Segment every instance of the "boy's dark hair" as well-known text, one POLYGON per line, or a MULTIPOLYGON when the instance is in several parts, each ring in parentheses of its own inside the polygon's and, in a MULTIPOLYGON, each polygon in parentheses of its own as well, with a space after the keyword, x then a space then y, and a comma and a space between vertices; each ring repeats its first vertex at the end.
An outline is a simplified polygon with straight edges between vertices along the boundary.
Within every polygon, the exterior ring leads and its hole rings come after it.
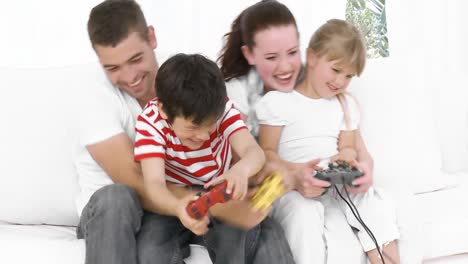
POLYGON ((227 99, 227 94, 224 79, 216 63, 198 54, 189 55, 181 53, 173 56, 163 63, 159 69, 156 79, 156 83, 158 99, 162 104, 162 109, 168 117, 169 121, 174 121, 175 117, 182 117, 190 120, 197 125, 217 120, 224 112, 227 99))
POLYGON ((238 77, 242 76, 247 74, 251 67, 245 58, 242 53, 241 48, 245 44, 250 50, 255 46, 254 39, 256 33, 271 27, 293 25, 297 28, 297 24, 293 15, 289 9, 285 5, 274 0, 262 0, 244 10, 232 23, 230 32, 224 35, 225 42, 220 55, 217 60, 221 66, 221 70, 226 81, 238 77))
POLYGON ((148 41, 148 30, 146 21, 140 6, 133 0, 107 0, 92 8, 87 25, 89 38, 93 47, 96 45, 110 46, 114 47, 127 37, 131 32, 137 32, 143 40, 148 41))

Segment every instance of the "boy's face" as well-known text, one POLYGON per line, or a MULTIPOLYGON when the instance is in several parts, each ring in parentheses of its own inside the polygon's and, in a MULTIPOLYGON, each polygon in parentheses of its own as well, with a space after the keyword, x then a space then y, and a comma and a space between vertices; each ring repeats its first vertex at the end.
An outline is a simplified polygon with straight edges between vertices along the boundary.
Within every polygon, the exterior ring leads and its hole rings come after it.
POLYGON ((293 91, 296 80, 301 68, 301 61, 297 29, 293 24, 282 26, 276 26, 257 32, 254 37, 255 46, 251 50, 246 46, 242 46, 243 53, 249 64, 254 66, 264 83, 265 91, 276 90, 286 92, 293 91))
POLYGON ((216 120, 208 122, 198 125, 194 124, 191 120, 183 117, 176 117, 172 123, 172 128, 175 134, 180 140, 183 145, 193 150, 198 149, 204 145, 210 138, 211 134, 215 132, 217 123, 216 120))
POLYGON ((317 98, 330 98, 345 91, 353 77, 356 75, 356 70, 352 67, 344 65, 337 60, 330 61, 326 56, 317 57, 309 51, 308 60, 308 64, 307 77, 314 91, 317 98))
POLYGON ((156 74, 158 67, 154 52, 153 50, 156 48, 156 41, 153 28, 149 26, 149 41, 144 41, 137 32, 130 33, 128 37, 120 42, 116 47, 96 45, 94 47, 107 76, 114 86, 116 86, 125 91, 136 99, 143 106, 150 100, 156 96, 154 85, 156 74))

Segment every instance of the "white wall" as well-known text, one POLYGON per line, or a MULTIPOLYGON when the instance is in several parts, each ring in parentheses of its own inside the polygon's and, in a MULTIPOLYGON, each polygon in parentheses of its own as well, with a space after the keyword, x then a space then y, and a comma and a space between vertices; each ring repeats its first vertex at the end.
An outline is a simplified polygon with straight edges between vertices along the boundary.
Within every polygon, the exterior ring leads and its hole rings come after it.
MULTIPOLYGON (((411 0, 387 0, 387 16, 390 51, 390 58, 383 60, 387 71, 378 73, 399 80, 400 86, 393 88, 400 92, 396 100, 411 101, 416 108, 422 98, 428 99, 434 107, 430 112, 422 112, 421 116, 436 116, 440 134, 445 139, 441 144, 444 151, 452 154, 444 158, 445 165, 452 170, 458 170, 457 166, 449 163, 455 158, 468 160, 468 153, 458 146, 460 139, 468 141, 464 128, 468 126, 467 114, 468 86, 468 27, 466 27, 466 15, 468 11, 468 2, 463 0, 411 0), (392 69, 396 64, 400 69, 392 69)), ((0 67, 45 67, 87 63, 97 59, 89 44, 86 29, 89 10, 101 0, 47 0, 43 1, 27 0, 5 1, 0 9, 0 67)), ((256 0, 140 0, 149 23, 155 26, 159 44, 156 53, 163 59, 176 52, 201 52, 215 60, 221 47, 222 37, 229 29, 230 23, 239 12, 256 0)), ((313 31, 322 23, 332 17, 344 18, 346 0, 283 0, 296 16, 301 34, 301 44, 304 49, 313 31)), ((369 68, 364 74, 372 72, 369 68)), ((376 64, 371 61, 369 65, 376 64)))
MULTIPOLYGON (((26 0, 4 2, 0 11, 0 30, 2 37, 0 44, 0 66, 29 67, 43 67, 85 63, 96 60, 95 56, 89 44, 86 29, 86 23, 90 9, 101 1, 97 0, 48 0, 42 1, 26 0)), ((201 52, 215 60, 222 45, 222 36, 229 30, 230 24, 239 12, 257 1, 251 0, 177 0, 173 1, 157 0, 141 0, 140 3, 146 15, 148 23, 155 26, 159 44, 157 51, 163 58, 175 52, 201 52)), ((301 43, 304 47, 314 29, 325 20, 332 17, 344 17, 345 4, 344 0, 321 1, 299 0, 286 0, 282 2, 288 5, 297 18, 302 36, 301 43), (320 10, 320 12, 312 12, 312 10, 320 10)))

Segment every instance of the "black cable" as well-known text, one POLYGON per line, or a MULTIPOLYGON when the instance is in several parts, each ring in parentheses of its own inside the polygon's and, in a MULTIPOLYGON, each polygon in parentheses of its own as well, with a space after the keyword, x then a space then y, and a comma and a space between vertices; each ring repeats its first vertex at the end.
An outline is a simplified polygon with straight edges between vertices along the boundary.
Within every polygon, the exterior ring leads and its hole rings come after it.
POLYGON ((345 186, 345 191, 349 200, 349 201, 344 197, 343 196, 336 185, 334 185, 336 191, 344 202, 346 203, 357 220, 362 226, 373 241, 376 246, 376 248, 383 263, 384 264, 385 264, 385 261, 381 251, 377 240, 371 231, 364 222, 361 217, 358 210, 357 209, 352 201, 346 188, 345 186))
MULTIPOLYGON (((351 199, 348 191, 347 188, 344 188, 348 199, 359 217, 361 225, 365 228, 367 233, 371 236, 371 239, 373 236, 374 243, 378 243, 377 240, 373 234, 370 230, 367 225, 365 225, 355 205, 354 204, 351 199)), ((380 256, 382 257, 382 254, 393 264, 397 263, 389 256, 389 255, 382 251, 380 256)), ((338 191, 337 191, 338 193, 340 192, 338 191)), ((382 248, 383 250, 383 247, 382 248)))
MULTIPOLYGON (((358 210, 354 204, 351 199, 348 191, 345 186, 345 192, 350 203, 350 204, 356 213, 358 217, 357 219, 359 222, 364 228, 373 241, 376 243, 377 248, 380 249, 378 245, 378 241, 373 234, 370 229, 364 222, 361 217, 358 210)), ((382 258, 382 255, 380 251, 379 254, 382 258)), ((341 196, 341 194, 337 189, 337 191, 341 196)), ((356 218, 356 215, 355 216, 356 218)))

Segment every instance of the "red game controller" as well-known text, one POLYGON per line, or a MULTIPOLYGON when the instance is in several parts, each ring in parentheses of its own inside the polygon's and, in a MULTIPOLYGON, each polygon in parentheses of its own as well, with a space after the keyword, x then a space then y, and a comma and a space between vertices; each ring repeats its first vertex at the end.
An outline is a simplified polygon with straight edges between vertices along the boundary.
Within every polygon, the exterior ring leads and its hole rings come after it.
POLYGON ((205 216, 209 208, 214 205, 218 203, 223 203, 230 200, 232 198, 231 194, 226 193, 227 182, 225 182, 216 186, 201 196, 196 200, 189 203, 186 208, 188 215, 196 219, 200 219, 205 216))

